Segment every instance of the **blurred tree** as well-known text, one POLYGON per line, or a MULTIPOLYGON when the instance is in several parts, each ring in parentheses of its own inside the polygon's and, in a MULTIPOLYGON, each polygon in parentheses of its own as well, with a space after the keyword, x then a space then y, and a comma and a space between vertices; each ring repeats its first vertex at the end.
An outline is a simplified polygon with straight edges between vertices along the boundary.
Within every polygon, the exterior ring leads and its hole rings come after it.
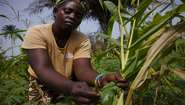
MULTIPOLYGON (((106 32, 108 27, 108 25, 111 15, 110 11, 109 11, 106 9, 104 3, 103 5, 103 1, 105 1, 105 0, 81 0, 85 6, 88 12, 86 16, 86 18, 91 18, 99 21, 100 24, 103 31, 106 32)), ((36 0, 34 1, 30 4, 26 10, 31 11, 29 12, 33 14, 42 12, 44 8, 53 8, 53 7, 56 3, 57 2, 61 0, 36 0)), ((121 0, 122 4, 122 7, 127 8, 132 8, 136 7, 137 3, 138 0, 121 0)), ((168 4, 174 2, 173 0, 154 0, 154 4, 157 3, 163 3, 168 4)), ((118 4, 118 0, 106 0, 108 1, 110 1, 117 5, 118 4)), ((140 3, 143 0, 139 0, 140 3)), ((183 1, 185 0, 181 0, 183 1)))
POLYGON ((12 57, 14 52, 13 51, 13 47, 15 44, 15 40, 17 39, 21 39, 19 40, 23 41, 23 39, 20 33, 23 32, 27 31, 26 30, 22 30, 15 27, 17 26, 14 25, 7 25, 3 26, 1 30, 2 30, 2 34, 1 32, 0 35, 4 36, 5 38, 9 38, 11 40, 12 52, 12 57))

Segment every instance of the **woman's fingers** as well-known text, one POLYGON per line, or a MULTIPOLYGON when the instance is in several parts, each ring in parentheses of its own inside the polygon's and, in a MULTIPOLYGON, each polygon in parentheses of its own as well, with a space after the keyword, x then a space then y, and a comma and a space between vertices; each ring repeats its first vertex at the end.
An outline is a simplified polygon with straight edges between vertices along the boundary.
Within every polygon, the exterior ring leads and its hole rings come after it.
POLYGON ((123 89, 127 89, 129 84, 128 82, 117 82, 117 86, 118 86, 123 89))
POLYGON ((100 96, 97 92, 93 91, 89 91, 85 90, 87 91, 81 90, 82 91, 78 94, 81 96, 89 98, 99 98, 100 96))
POLYGON ((83 104, 88 104, 92 101, 90 99, 83 97, 79 96, 75 96, 77 97, 74 97, 75 102, 83 104))
POLYGON ((98 101, 97 97, 96 99, 94 98, 90 98, 79 96, 75 96, 77 97, 74 97, 75 102, 79 104, 77 105, 84 105, 82 104, 87 105, 95 105, 92 103, 97 103, 98 101))

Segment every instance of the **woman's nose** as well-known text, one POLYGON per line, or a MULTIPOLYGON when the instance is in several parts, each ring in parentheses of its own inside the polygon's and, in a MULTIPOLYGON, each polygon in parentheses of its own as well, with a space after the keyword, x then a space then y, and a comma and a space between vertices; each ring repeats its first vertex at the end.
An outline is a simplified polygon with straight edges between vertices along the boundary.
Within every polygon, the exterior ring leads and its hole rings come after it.
POLYGON ((70 13, 69 16, 70 18, 74 19, 75 17, 75 13, 70 13))

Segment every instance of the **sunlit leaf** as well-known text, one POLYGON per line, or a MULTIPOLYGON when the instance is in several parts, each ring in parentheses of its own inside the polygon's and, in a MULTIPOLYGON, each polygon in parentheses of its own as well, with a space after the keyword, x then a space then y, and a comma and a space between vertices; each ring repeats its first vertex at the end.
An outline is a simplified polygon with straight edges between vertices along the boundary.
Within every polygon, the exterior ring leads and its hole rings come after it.
POLYGON ((173 73, 184 80, 185 80, 185 70, 181 70, 175 69, 177 70, 171 70, 173 73))
POLYGON ((127 97, 126 101, 126 105, 131 105, 131 103, 130 103, 132 99, 131 100, 133 92, 136 88, 137 88, 141 86, 145 81, 147 77, 148 73, 148 69, 150 65, 155 58, 161 50, 165 48, 165 46, 166 46, 170 43, 174 41, 174 40, 178 38, 178 36, 182 35, 182 33, 185 29, 184 27, 182 27, 184 24, 185 23, 178 25, 173 29, 167 29, 165 33, 155 42, 149 50, 145 62, 142 67, 135 79, 131 85, 128 96, 127 97))
POLYGON ((117 103, 115 104, 118 105, 124 105, 124 92, 122 92, 119 98, 117 103))

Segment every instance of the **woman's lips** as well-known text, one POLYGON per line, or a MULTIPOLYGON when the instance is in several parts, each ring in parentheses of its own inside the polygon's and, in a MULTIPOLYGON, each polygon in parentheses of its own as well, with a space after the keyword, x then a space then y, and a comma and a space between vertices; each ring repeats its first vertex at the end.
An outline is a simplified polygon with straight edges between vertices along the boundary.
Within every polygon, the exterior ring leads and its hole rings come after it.
POLYGON ((71 20, 68 20, 64 22, 66 23, 64 24, 69 25, 74 25, 75 22, 71 20))
POLYGON ((66 25, 68 25, 72 26, 74 24, 70 22, 65 22, 66 25))

